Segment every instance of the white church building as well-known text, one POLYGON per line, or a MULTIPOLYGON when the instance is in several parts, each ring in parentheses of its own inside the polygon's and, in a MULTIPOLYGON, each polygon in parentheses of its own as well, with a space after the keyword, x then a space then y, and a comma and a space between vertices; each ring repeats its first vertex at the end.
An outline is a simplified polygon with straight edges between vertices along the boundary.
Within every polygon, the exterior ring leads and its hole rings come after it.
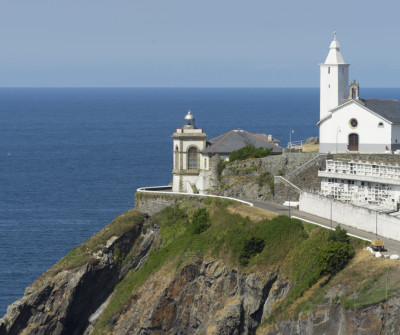
POLYGON ((320 64, 320 119, 318 123, 320 134, 320 152, 336 154, 326 161, 326 170, 317 172, 321 182, 321 194, 328 197, 342 201, 355 203, 364 206, 397 211, 400 205, 400 154, 400 139, 400 102, 395 100, 361 99, 359 92, 359 85, 354 80, 349 86, 349 64, 345 63, 341 54, 339 43, 335 37, 330 46, 330 50, 324 64, 320 64))
POLYGON ((359 92, 359 85, 354 80, 349 86, 349 64, 345 63, 340 50, 340 46, 335 37, 330 46, 330 50, 324 63, 320 65, 320 121, 318 122, 320 138, 320 153, 342 153, 346 152, 379 153, 392 152, 400 148, 400 102, 395 100, 361 99, 359 92))

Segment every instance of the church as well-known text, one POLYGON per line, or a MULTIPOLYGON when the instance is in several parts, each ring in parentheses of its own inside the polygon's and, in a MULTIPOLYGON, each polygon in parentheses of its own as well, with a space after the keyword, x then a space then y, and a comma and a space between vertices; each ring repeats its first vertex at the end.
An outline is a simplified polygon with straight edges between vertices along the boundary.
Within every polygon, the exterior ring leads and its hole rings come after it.
POLYGON ((349 64, 345 63, 341 53, 339 43, 336 39, 336 32, 335 37, 330 46, 328 55, 324 63, 320 65, 320 121, 316 124, 319 126, 320 142, 319 152, 324 153, 343 153, 348 152, 371 153, 390 153, 400 149, 400 102, 396 100, 364 99, 360 97, 359 85, 355 80, 349 85, 349 64))

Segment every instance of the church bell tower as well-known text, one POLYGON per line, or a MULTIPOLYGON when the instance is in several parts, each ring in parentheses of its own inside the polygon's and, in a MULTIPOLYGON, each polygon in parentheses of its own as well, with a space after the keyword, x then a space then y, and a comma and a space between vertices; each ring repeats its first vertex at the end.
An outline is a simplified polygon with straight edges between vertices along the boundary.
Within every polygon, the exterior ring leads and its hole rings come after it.
POLYGON ((342 100, 348 98, 349 72, 349 68, 350 64, 345 63, 341 54, 339 42, 336 39, 336 32, 334 32, 334 39, 331 43, 329 53, 324 63, 320 65, 320 120, 329 114, 329 110, 340 105, 342 100))

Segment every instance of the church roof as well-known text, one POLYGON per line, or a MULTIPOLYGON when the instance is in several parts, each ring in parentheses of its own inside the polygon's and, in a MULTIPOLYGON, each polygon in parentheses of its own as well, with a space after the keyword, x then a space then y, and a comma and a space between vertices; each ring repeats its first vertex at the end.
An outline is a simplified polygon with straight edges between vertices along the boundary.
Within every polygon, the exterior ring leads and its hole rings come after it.
POLYGON ((253 134, 243 130, 232 130, 228 132, 208 141, 210 145, 202 151, 203 153, 224 154, 229 154, 234 151, 242 148, 248 145, 253 145, 257 148, 261 147, 264 148, 272 148, 274 153, 281 153, 283 150, 283 148, 273 142, 278 141, 274 138, 272 142, 268 140, 268 135, 264 134, 253 134))
POLYGON ((385 119, 393 123, 400 123, 400 102, 396 100, 390 100, 370 99, 362 99, 362 101, 368 109, 369 109, 385 119))
MULTIPOLYGON (((360 104, 377 115, 386 120, 390 123, 400 124, 400 102, 396 100, 392 99, 360 99, 359 101, 351 99, 343 99, 341 104, 329 111, 334 112, 342 107, 347 104, 354 102, 360 104)), ((325 120, 331 117, 331 113, 320 120, 317 124, 318 126, 325 120)))

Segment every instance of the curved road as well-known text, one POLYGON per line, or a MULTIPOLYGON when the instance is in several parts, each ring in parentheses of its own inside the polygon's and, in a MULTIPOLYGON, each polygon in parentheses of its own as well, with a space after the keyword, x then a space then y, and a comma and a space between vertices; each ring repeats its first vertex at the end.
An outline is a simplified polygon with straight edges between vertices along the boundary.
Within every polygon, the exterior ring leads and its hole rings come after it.
MULTIPOLYGON (((299 210, 292 207, 290 210, 290 216, 293 218, 298 218, 302 220, 322 226, 328 229, 332 228, 330 220, 324 218, 309 214, 305 212, 299 210)), ((280 214, 285 215, 289 215, 289 208, 286 206, 270 203, 245 199, 241 199, 252 203, 256 207, 280 214)), ((375 239, 375 234, 371 233, 341 224, 340 225, 342 228, 346 229, 349 235, 369 241, 375 239)), ((392 240, 385 238, 385 250, 382 254, 396 254, 400 255, 400 242, 398 241, 392 240)), ((334 230, 339 223, 332 221, 332 227, 334 230)))
MULTIPOLYGON (((307 222, 321 226, 330 229, 335 229, 339 223, 314 215, 301 211, 292 207, 289 214, 289 207, 272 203, 238 198, 232 198, 220 196, 215 196, 213 197, 225 198, 253 204, 256 207, 283 215, 289 215, 293 218, 297 218, 307 222)), ((371 240, 376 239, 374 234, 341 224, 339 225, 346 230, 349 235, 371 242, 371 240)), ((384 254, 396 254, 400 255, 400 241, 397 241, 385 238, 385 249, 384 254)), ((144 187, 137 189, 137 192, 145 192, 165 194, 175 194, 171 192, 171 186, 157 186, 155 187, 144 187)), ((194 194, 183 193, 174 193, 181 195, 194 196, 194 194)), ((214 196, 212 195, 201 195, 195 194, 197 196, 214 196)), ((379 226, 378 228, 378 234, 379 232, 379 226)))

